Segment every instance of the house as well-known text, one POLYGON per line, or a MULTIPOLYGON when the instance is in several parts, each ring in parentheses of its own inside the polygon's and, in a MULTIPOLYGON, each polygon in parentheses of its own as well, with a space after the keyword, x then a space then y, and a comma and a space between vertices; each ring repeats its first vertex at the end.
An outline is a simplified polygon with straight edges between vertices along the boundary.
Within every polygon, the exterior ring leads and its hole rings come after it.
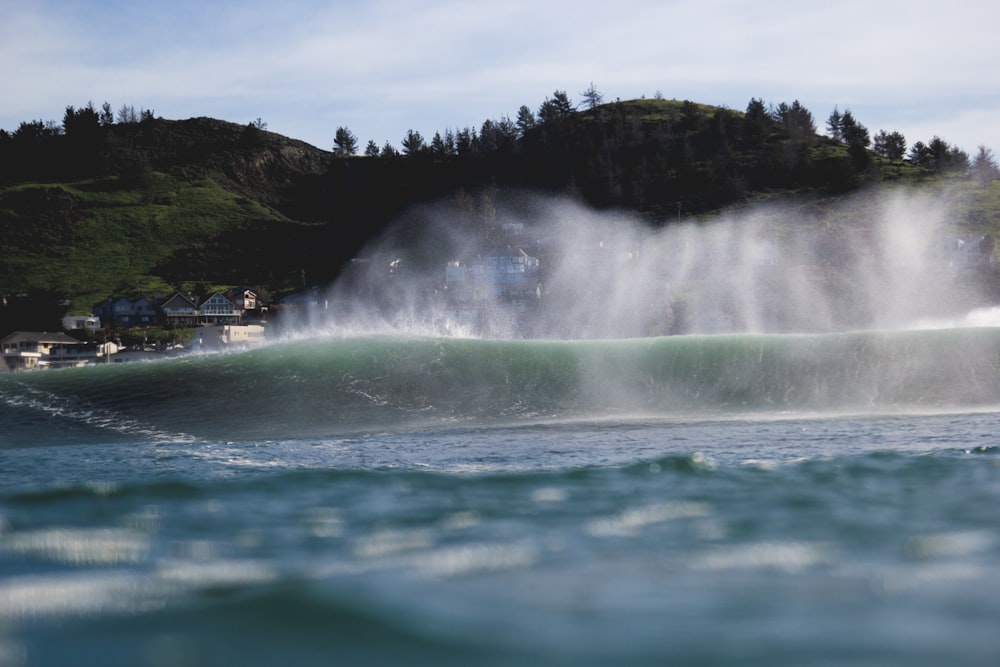
POLYGON ((450 305, 459 307, 479 307, 486 303, 509 303, 522 304, 540 298, 540 268, 538 259, 522 252, 517 255, 484 257, 468 262, 454 260, 447 263, 445 274, 445 290, 450 305))
POLYGON ((190 326, 200 324, 239 324, 249 312, 258 315, 267 311, 254 291, 246 288, 229 290, 226 295, 216 292, 199 304, 196 299, 177 292, 168 298, 158 297, 155 302, 144 297, 134 300, 126 298, 109 298, 94 307, 93 314, 105 328, 123 328, 149 326, 160 323, 170 326, 190 326))
POLYGON ((77 330, 83 330, 96 331, 101 328, 101 321, 99 316, 93 315, 89 316, 67 315, 62 320, 63 329, 68 331, 77 330))
POLYGON ((968 239, 958 238, 949 239, 947 247, 949 254, 949 263, 953 268, 966 269, 971 269, 988 266, 994 264, 994 254, 996 243, 992 237, 980 236, 981 237, 968 239))
POLYGON ((190 298, 179 292, 173 295, 160 304, 160 311, 163 315, 164 320, 167 325, 192 325, 198 323, 198 311, 197 304, 190 298))
POLYGON ((19 371, 50 368, 64 368, 81 366, 96 362, 101 354, 101 348, 96 343, 84 343, 73 338, 64 333, 26 332, 13 332, 0 341, 0 355, 4 361, 0 371, 19 371))
POLYGON ((111 328, 115 326, 116 318, 115 310, 116 304, 120 301, 110 297, 93 307, 92 312, 93 316, 97 317, 103 326, 107 328, 111 328))
POLYGON ((252 324, 250 325, 215 325, 198 327, 195 332, 194 343, 195 349, 219 349, 234 345, 250 345, 263 342, 265 333, 264 326, 252 324))
POLYGON ((225 293, 226 298, 230 300, 235 305, 237 309, 245 313, 260 311, 264 309, 263 305, 260 301, 256 292, 252 290, 244 288, 234 288, 225 293))
POLYGON ((238 309, 235 304, 217 291, 198 306, 198 321, 203 324, 240 324, 243 314, 242 310, 238 309))
POLYGON ((134 326, 148 326, 157 323, 157 309, 154 303, 145 297, 133 300, 124 297, 116 299, 110 297, 93 308, 93 315, 99 318, 104 326, 110 328, 126 328, 134 326))
POLYGON ((133 318, 131 322, 131 326, 148 326, 156 324, 158 320, 158 313, 155 305, 149 298, 141 297, 133 302, 133 318))

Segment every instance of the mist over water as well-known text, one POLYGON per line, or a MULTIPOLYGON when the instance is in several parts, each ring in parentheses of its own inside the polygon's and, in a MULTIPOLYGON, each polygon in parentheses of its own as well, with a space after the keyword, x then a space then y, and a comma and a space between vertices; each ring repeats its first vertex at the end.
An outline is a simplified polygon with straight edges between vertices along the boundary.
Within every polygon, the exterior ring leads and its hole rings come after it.
POLYGON ((960 238, 954 226, 947 196, 903 190, 879 190, 827 205, 805 200, 792 205, 758 205, 697 220, 683 220, 658 228, 623 212, 598 212, 568 200, 515 194, 486 215, 460 214, 450 201, 410 212, 384 237, 366 249, 332 286, 317 291, 314 305, 299 312, 298 324, 307 331, 338 334, 393 333, 511 338, 582 339, 640 337, 679 334, 759 333, 803 333, 993 325, 999 313, 990 310, 974 279, 974 270, 992 263, 992 243, 960 238), (488 257, 526 256, 539 258, 536 296, 516 300, 483 293, 474 308, 455 308, 450 298, 445 266, 451 261, 466 266, 488 257))

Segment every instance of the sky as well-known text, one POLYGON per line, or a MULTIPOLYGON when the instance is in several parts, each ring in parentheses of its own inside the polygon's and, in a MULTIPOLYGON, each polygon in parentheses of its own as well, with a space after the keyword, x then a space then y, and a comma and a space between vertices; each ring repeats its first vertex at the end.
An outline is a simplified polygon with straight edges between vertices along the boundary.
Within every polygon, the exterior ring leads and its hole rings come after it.
POLYGON ((575 103, 591 84, 609 101, 660 96, 744 110, 752 97, 773 105, 797 100, 811 111, 821 132, 834 108, 848 111, 874 135, 880 130, 903 132, 909 145, 938 136, 974 156, 981 144, 1000 154, 1000 4, 989 0, 848 0, 807 2, 802 0, 551 0, 282 0, 161 0, 157 2, 106 0, 0 0, 0 128, 13 132, 23 120, 61 120, 67 105, 131 105, 170 119, 207 116, 244 124, 261 118, 272 131, 330 150, 338 126, 355 133, 362 151, 369 140, 398 146, 411 128, 429 140, 435 132, 481 126, 485 119, 514 118, 523 104, 534 111, 556 91, 565 91, 575 103))

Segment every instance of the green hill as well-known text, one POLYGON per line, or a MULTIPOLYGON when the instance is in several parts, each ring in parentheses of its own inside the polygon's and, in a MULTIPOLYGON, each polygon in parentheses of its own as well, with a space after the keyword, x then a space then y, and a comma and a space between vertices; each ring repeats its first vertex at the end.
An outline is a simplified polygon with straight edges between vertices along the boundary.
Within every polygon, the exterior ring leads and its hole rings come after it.
POLYGON ((281 251, 307 225, 284 214, 283 208, 295 209, 294 191, 302 180, 324 174, 330 154, 281 136, 210 119, 193 119, 185 121, 154 120, 145 127, 110 127, 89 167, 64 170, 75 156, 70 146, 59 146, 68 136, 49 137, 47 161, 23 161, 24 178, 18 169, 18 146, 8 139, 9 172, 0 190, 0 233, 5 241, 0 263, 0 290, 4 295, 35 291, 53 292, 70 298, 74 311, 88 311, 92 304, 110 295, 165 292, 199 281, 222 284, 273 282, 280 286, 295 250, 281 251))
POLYGON ((177 121, 144 117, 140 122, 104 124, 84 110, 68 110, 63 129, 25 122, 14 134, 0 133, 0 295, 37 294, 68 299, 74 312, 85 312, 108 295, 148 295, 201 286, 257 285, 273 294, 334 279, 343 266, 404 211, 418 204, 444 200, 473 219, 526 191, 567 194, 594 207, 632 210, 656 226, 760 200, 793 199, 803 206, 822 206, 860 188, 889 184, 950 188, 959 203, 958 225, 972 232, 995 235, 1000 217, 1000 191, 995 183, 974 181, 961 172, 892 160, 818 134, 810 113, 796 104, 767 111, 753 100, 745 112, 674 100, 648 99, 603 104, 582 112, 556 103, 548 99, 532 122, 488 121, 481 127, 409 142, 403 154, 384 149, 371 155, 343 157, 258 128, 204 118, 177 121))

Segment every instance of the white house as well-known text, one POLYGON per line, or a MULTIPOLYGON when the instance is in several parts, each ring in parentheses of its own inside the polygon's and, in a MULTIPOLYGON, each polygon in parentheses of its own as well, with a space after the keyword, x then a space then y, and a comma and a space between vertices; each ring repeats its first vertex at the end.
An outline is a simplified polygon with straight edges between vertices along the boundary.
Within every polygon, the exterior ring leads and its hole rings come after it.
POLYGON ((95 315, 65 315, 62 320, 62 325, 64 329, 68 331, 77 330, 85 330, 96 331, 101 328, 101 321, 99 317, 95 315))
POLYGON ((200 322, 206 324, 238 324, 242 318, 242 310, 238 309, 235 304, 217 291, 198 306, 198 317, 200 322))
POLYGON ((263 342, 265 335, 265 328, 261 325, 212 325, 199 327, 195 330, 194 345, 197 349, 219 349, 236 345, 251 345, 263 342))
POLYGON ((0 354, 4 362, 0 369, 6 371, 18 371, 51 368, 64 368, 81 366, 96 362, 101 352, 100 347, 95 343, 84 343, 73 338, 64 333, 32 332, 15 332, 0 340, 0 354))

